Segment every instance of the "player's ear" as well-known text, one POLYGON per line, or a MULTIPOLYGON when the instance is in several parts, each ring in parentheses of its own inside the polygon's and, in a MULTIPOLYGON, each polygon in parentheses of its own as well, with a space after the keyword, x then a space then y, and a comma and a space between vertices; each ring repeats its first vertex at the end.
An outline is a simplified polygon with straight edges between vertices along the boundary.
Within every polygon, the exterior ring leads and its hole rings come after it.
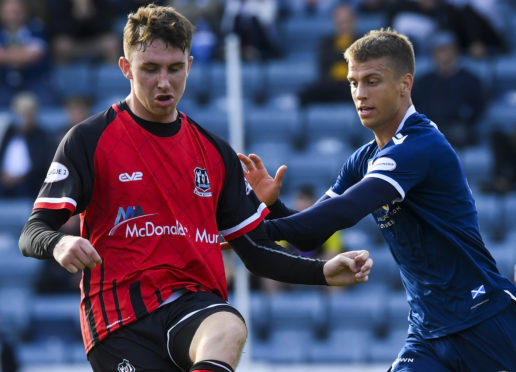
POLYGON ((413 83, 413 77, 412 75, 407 73, 408 74, 403 75, 400 80, 400 91, 402 96, 410 95, 413 83))
POLYGON ((126 57, 122 56, 119 59, 119 66, 124 76, 128 79, 132 79, 132 73, 130 67, 130 63, 128 59, 126 57))

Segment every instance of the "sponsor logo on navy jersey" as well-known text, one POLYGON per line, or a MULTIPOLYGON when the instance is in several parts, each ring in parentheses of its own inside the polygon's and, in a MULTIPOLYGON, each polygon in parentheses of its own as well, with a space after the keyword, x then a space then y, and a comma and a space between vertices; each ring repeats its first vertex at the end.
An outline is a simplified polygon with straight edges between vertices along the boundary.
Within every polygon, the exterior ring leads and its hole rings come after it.
POLYGON ((199 196, 204 197, 211 197, 212 193, 210 192, 211 188, 207 172, 208 171, 204 168, 195 167, 194 171, 194 175, 195 183, 194 193, 199 196))
POLYGON ((145 214, 140 206, 130 206, 126 208, 119 207, 116 219, 113 227, 110 231, 108 235, 112 237, 121 226, 125 226, 125 238, 135 238, 157 236, 187 236, 188 230, 179 221, 175 221, 175 224, 167 225, 158 225, 153 222, 148 220, 148 217, 159 214, 156 213, 145 214))
POLYGON ((66 166, 58 162, 52 162, 47 173, 46 177, 44 181, 45 183, 49 183, 58 182, 68 178, 69 174, 69 171, 66 166))
POLYGON ((397 165, 395 161, 395 160, 392 159, 387 157, 380 157, 369 162, 368 166, 367 173, 374 171, 391 171, 395 169, 397 165))
POLYGON ((122 362, 118 364, 117 369, 118 372, 134 372, 136 371, 135 367, 127 360, 125 359, 124 358, 122 362))

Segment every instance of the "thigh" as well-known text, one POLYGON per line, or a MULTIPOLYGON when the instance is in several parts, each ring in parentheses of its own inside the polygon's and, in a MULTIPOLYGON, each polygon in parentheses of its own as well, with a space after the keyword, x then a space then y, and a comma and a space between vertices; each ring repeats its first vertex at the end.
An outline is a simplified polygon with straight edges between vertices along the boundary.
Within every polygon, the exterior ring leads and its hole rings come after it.
POLYGON ((95 346, 88 354, 89 361, 95 372, 117 372, 121 371, 134 372, 181 372, 188 371, 192 364, 189 355, 190 344, 197 329, 204 319, 214 313, 221 311, 232 312, 240 317, 240 313, 219 296, 208 292, 187 292, 177 299, 159 308, 147 316, 116 331, 95 346))
POLYGON ((464 370, 471 371, 516 371, 516 302, 514 302, 497 315, 471 328, 451 336, 456 350, 462 357, 461 363, 464 370))
MULTIPOLYGON (((190 346, 197 331, 204 321, 214 314, 219 313, 232 313, 230 315, 238 318, 245 325, 242 315, 238 311, 217 295, 207 292, 197 292, 183 296, 182 300, 184 309, 183 316, 179 319, 172 317, 167 327, 167 341, 168 353, 171 361, 182 370, 188 371, 192 365, 192 361, 190 357, 190 346)), ((225 329, 218 324, 218 329, 225 329)))
POLYGON ((407 336, 406 342, 388 371, 391 372, 419 372, 423 371, 442 372, 452 372, 445 365, 440 362, 434 349, 436 341, 434 340, 426 340, 419 336, 414 334, 411 334, 407 336))

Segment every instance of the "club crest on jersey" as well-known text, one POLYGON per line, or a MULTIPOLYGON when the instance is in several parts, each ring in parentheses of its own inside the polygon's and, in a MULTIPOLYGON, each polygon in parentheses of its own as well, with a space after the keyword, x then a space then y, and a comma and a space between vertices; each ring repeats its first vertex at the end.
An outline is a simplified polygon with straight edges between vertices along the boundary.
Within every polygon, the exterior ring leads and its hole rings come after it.
POLYGON ((118 364, 117 369, 118 372, 134 372, 136 371, 135 367, 127 360, 125 359, 124 358, 122 362, 118 364))
POLYGON ((195 184, 194 193, 199 196, 204 197, 212 197, 210 182, 208 177, 207 170, 204 168, 195 167, 194 172, 194 178, 195 184))

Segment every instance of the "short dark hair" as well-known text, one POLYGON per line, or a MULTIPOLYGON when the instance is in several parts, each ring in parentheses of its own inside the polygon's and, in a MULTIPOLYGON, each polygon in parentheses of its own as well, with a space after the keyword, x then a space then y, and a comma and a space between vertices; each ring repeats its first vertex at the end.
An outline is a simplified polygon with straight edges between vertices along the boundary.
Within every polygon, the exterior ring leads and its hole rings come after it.
POLYGON ((184 51, 189 53, 191 49, 192 36, 194 31, 194 27, 188 19, 171 7, 162 6, 158 6, 154 4, 141 7, 135 12, 128 15, 128 19, 123 31, 123 41, 124 53, 127 57, 131 50, 138 48, 144 49, 153 41, 159 39, 171 46, 176 47, 184 51))
POLYGON ((412 43, 407 36, 399 33, 389 28, 383 29, 377 30, 372 30, 354 42, 344 53, 344 57, 347 62, 353 61, 364 62, 373 59, 385 57, 390 59, 395 74, 399 77, 407 73, 414 75, 415 71, 415 58, 414 49, 412 43))

